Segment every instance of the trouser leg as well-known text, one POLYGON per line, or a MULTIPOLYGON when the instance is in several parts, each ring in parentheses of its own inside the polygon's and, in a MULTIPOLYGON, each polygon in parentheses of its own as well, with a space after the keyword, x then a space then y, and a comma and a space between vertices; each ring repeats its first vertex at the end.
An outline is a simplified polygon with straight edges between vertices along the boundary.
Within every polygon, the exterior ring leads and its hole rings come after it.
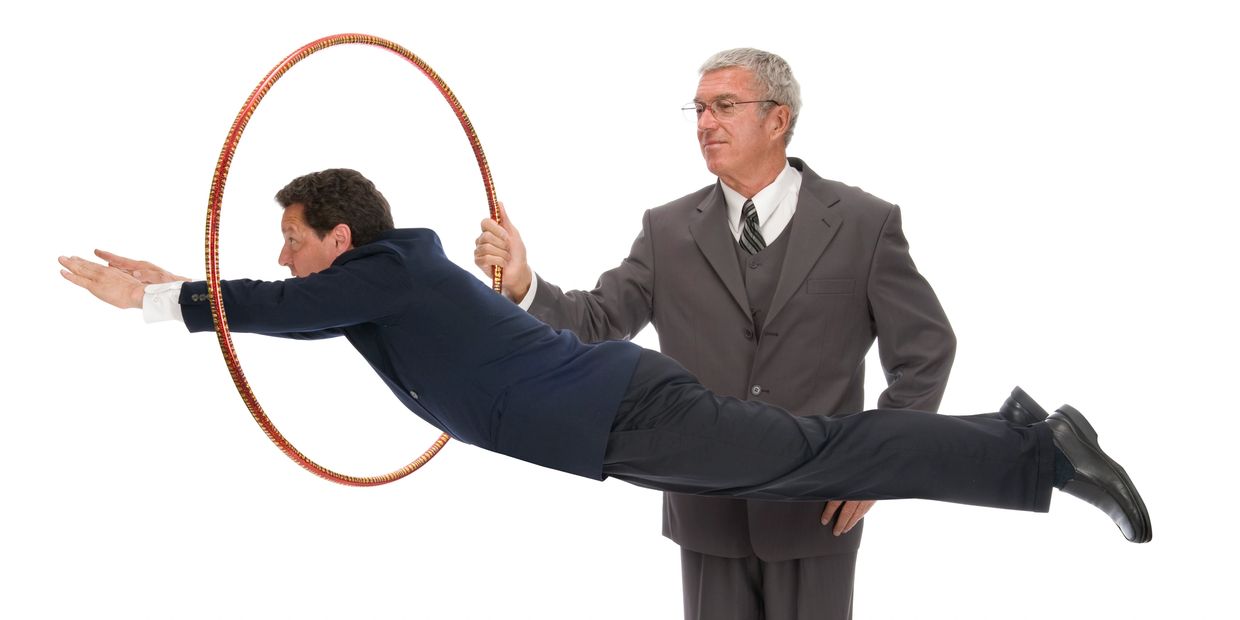
POLYGON ((851 620, 856 552, 804 558, 776 562, 761 562, 764 620, 851 620))
POLYGON ((685 620, 763 620, 761 573, 758 559, 752 556, 743 558, 728 558, 699 553, 682 547, 681 557, 685 620))
POLYGON ((1046 426, 1013 427, 992 415, 949 416, 913 411, 880 410, 834 418, 823 416, 798 417, 765 403, 715 396, 672 360, 654 353, 643 353, 611 430, 603 473, 638 485, 681 493, 735 496, 750 499, 799 500, 918 498, 1042 512, 1049 508, 1054 448, 1046 426))
POLYGON ((685 620, 850 620, 852 616, 852 601, 856 556, 856 552, 770 562, 752 556, 737 558, 719 557, 682 548, 681 553, 685 620))

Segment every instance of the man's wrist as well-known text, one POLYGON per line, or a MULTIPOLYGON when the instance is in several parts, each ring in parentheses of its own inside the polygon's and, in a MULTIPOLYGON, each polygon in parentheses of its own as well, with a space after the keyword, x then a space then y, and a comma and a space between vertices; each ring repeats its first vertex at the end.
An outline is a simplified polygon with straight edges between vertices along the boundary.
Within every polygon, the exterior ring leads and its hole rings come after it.
POLYGON ((141 305, 145 322, 150 323, 172 320, 183 321, 179 298, 183 282, 176 281, 167 283, 151 284, 144 287, 144 294, 141 305))
POLYGON ((522 309, 528 311, 532 305, 535 296, 537 291, 537 274, 531 271, 529 283, 525 286, 525 290, 520 295, 514 294, 511 299, 522 309))
POLYGON ((129 295, 129 308, 142 309, 144 304, 145 290, 146 286, 142 284, 134 284, 130 286, 129 295))

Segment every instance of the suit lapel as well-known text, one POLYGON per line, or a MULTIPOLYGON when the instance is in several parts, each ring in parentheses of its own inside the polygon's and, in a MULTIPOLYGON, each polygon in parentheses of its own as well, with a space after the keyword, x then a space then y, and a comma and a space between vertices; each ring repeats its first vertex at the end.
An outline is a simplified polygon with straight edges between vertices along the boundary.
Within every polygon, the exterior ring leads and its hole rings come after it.
POLYGON ((733 244, 734 240, 729 233, 729 225, 727 221, 727 210, 722 191, 717 184, 698 207, 694 218, 690 223, 690 232, 700 250, 722 282, 746 316, 750 315, 749 305, 733 244))
POLYGON ((791 164, 802 172, 802 182, 796 211, 789 225, 789 244, 769 311, 764 322, 769 326, 798 289, 841 227, 843 218, 831 208, 839 201, 839 197, 823 183, 821 179, 800 160, 790 159, 791 164))

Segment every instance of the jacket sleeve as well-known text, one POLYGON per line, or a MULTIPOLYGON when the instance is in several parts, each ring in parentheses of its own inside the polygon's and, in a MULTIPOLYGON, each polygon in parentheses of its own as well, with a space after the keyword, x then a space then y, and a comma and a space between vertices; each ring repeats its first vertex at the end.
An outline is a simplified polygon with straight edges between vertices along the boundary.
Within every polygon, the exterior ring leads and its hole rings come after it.
MULTIPOLYGON (((306 277, 271 282, 250 280, 227 280, 220 283, 225 313, 230 331, 305 339, 314 339, 339 335, 342 328, 376 320, 397 313, 412 292, 400 258, 391 253, 377 253, 352 260, 306 277)), ((184 284, 179 300, 187 328, 192 332, 213 330, 206 281, 184 284)))
POLYGON ((918 271, 910 255, 907 241, 902 231, 900 209, 894 207, 883 225, 875 251, 871 268, 868 293, 872 316, 877 334, 880 359, 889 386, 878 398, 878 408, 936 411, 942 399, 955 355, 956 339, 943 309, 932 288, 918 271))
POLYGON ((585 342, 596 342, 605 340, 630 339, 650 323, 653 313, 654 261, 651 216, 648 210, 643 218, 642 229, 632 246, 629 256, 618 266, 602 274, 593 290, 564 292, 557 286, 539 278, 536 293, 529 310, 531 314, 555 328, 570 330, 585 342))

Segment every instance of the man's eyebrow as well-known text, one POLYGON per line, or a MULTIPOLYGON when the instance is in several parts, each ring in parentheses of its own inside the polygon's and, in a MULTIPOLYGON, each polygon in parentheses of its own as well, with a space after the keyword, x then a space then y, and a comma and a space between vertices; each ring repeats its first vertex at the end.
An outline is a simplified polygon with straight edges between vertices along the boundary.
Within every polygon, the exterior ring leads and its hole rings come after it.
MULTIPOLYGON (((723 93, 717 95, 710 100, 711 102, 716 101, 728 99, 731 100, 738 100, 741 98, 737 95, 732 93, 723 93)), ((702 99, 695 97, 694 102, 705 102, 702 99)))

